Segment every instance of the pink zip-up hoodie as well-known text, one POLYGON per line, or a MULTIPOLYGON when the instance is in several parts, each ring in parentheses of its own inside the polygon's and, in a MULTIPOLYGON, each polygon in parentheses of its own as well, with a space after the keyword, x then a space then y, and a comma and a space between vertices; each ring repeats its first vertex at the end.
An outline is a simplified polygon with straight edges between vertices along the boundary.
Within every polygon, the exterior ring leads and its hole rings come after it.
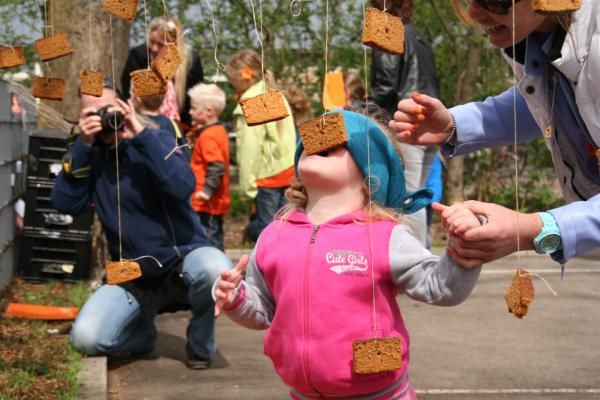
POLYGON ((454 305, 464 300, 471 293, 479 274, 480 268, 467 270, 455 264, 446 256, 441 258, 431 254, 411 236, 406 226, 392 221, 376 221, 368 225, 364 211, 341 216, 319 225, 312 224, 301 210, 294 212, 286 221, 276 220, 263 231, 249 263, 245 282, 225 311, 235 321, 244 326, 255 329, 268 329, 264 339, 264 352, 272 360, 278 374, 297 396, 324 398, 354 398, 367 395, 398 394, 408 383, 406 372, 409 360, 409 337, 395 298, 400 291, 415 299, 437 305, 454 305), (352 369, 352 341, 374 338, 397 337, 401 339, 402 367, 396 371, 364 375, 354 373, 352 369))

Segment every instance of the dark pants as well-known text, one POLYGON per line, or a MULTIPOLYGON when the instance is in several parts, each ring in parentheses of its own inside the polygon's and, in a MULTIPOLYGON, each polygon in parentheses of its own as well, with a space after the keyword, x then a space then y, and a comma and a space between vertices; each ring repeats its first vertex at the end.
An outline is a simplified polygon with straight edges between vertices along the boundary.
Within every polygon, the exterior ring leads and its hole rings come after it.
POLYGON ((205 230, 208 239, 211 245, 223 251, 224 251, 224 244, 223 221, 223 216, 219 215, 215 215, 202 212, 197 212, 201 223, 205 230))
POLYGON ((247 234, 249 240, 256 242, 262 231, 268 224, 272 222, 276 213, 287 203, 287 199, 285 197, 285 190, 289 187, 276 188, 258 188, 258 193, 255 201, 256 213, 251 217, 251 221, 248 227, 247 234))

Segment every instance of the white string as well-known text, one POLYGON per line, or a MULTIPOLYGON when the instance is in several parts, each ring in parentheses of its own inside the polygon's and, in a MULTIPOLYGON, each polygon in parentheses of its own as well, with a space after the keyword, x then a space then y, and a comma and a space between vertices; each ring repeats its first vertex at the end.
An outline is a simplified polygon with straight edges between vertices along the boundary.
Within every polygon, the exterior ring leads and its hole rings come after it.
POLYGON ((534 276, 542 280, 546 285, 546 286, 549 290, 554 296, 558 296, 558 294, 551 286, 548 281, 541 276, 542 275, 531 273, 521 274, 521 272, 519 272, 519 277, 534 276))
MULTIPOLYGON (((119 162, 119 147, 118 132, 116 120, 116 112, 115 114, 115 124, 114 122, 115 130, 114 134, 115 138, 115 148, 116 178, 117 200, 117 213, 118 231, 119 253, 119 259, 122 260, 122 236, 121 213, 120 183, 119 162)), ((115 78, 114 55, 113 25, 112 24, 112 14, 109 13, 110 36, 111 42, 111 70, 113 82, 115 78)))
POLYGON ((325 19, 325 42, 324 57, 325 77, 327 76, 328 70, 328 53, 329 31, 329 0, 326 0, 325 4, 326 8, 325 19))
POLYGON ((182 148, 187 147, 191 149, 191 143, 187 143, 182 145, 177 146, 177 144, 164 158, 164 160, 168 160, 177 150, 182 148))
POLYGON ((147 16, 147 4, 146 0, 144 0, 144 20, 145 26, 146 40, 146 44, 147 56, 148 64, 147 68, 150 69, 150 60, 149 39, 149 34, 147 16))
POLYGON ((261 51, 261 69, 263 84, 264 82, 263 89, 263 93, 267 93, 267 83, 265 78, 264 57, 264 48, 262 40, 262 2, 263 1, 259 0, 260 18, 261 27, 260 34, 259 33, 257 24, 254 4, 253 0, 250 0, 253 19, 256 35, 260 45, 261 51))
MULTIPOLYGON (((373 238, 372 219, 372 209, 373 205, 372 194, 371 169, 370 148, 370 131, 368 128, 368 119, 365 119, 365 127, 367 142, 367 152, 368 174, 367 178, 368 204, 368 224, 369 246, 371 265, 372 302, 373 322, 372 332, 375 338, 378 336, 378 325, 376 307, 376 290, 375 283, 373 238)), ((363 45, 364 73, 364 79, 366 96, 365 113, 368 117, 368 100, 368 77, 367 54, 366 46, 363 45)), ((366 22, 366 8, 364 0, 362 1, 363 20, 363 29, 366 22)))
POLYGON ((88 12, 89 34, 89 47, 90 51, 88 52, 89 54, 89 61, 91 70, 95 71, 95 69, 93 63, 92 51, 90 50, 93 48, 92 33, 92 0, 88 0, 88 12))
POLYGON ((15 51, 15 47, 13 45, 3 44, 5 43, 0 43, 0 46, 5 46, 3 47, 12 48, 10 49, 14 52, 15 51))
POLYGON ((519 185, 518 181, 519 175, 518 166, 517 121, 517 91, 516 68, 516 52, 515 29, 516 18, 515 7, 515 0, 512 0, 512 55, 513 77, 513 122, 514 136, 513 151, 515 155, 514 159, 515 169, 515 197, 517 244, 517 265, 520 265, 521 258, 520 253, 520 233, 519 210, 519 185))
POLYGON ((160 261, 154 257, 149 255, 145 255, 132 259, 124 259, 120 261, 136 261, 145 258, 149 258, 155 261, 159 266, 161 269, 163 266, 161 262, 160 264, 160 261))
POLYGON ((217 82, 220 76, 220 71, 225 71, 225 66, 219 62, 217 55, 218 51, 218 36, 216 30, 216 26, 214 13, 211 5, 208 0, 204 0, 211 14, 212 26, 213 35, 214 43, 214 58, 216 66, 216 72, 214 81, 217 82))

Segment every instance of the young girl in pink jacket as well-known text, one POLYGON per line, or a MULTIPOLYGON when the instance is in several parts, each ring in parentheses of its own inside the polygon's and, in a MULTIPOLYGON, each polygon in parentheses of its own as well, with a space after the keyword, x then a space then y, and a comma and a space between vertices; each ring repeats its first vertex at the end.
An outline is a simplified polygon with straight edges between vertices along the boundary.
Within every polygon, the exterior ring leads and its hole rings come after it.
MULTIPOLYGON (((400 158, 388 138, 376 123, 362 114, 340 110, 348 137, 348 144, 317 154, 307 156, 300 141, 294 161, 298 180, 288 192, 289 206, 263 232, 250 258, 244 257, 233 270, 223 273, 214 286, 217 316, 221 309, 238 324, 253 329, 265 329, 264 350, 282 379, 291 389, 292 399, 417 399, 408 379, 409 337, 395 298, 400 292, 425 303, 447 306, 459 304, 470 294, 479 275, 480 266, 467 269, 455 263, 447 254, 442 257, 434 256, 421 245, 402 222, 402 214, 415 212, 430 202, 431 194, 427 189, 407 194, 400 158), (362 361, 354 359, 353 342, 374 339, 392 339, 392 355, 397 354, 398 365, 381 372, 365 373, 356 367, 362 361), (247 267, 246 278, 242 281, 242 273, 247 267)), ((477 217, 461 205, 453 205, 446 214, 451 216, 444 221, 449 229, 479 226, 477 217)))

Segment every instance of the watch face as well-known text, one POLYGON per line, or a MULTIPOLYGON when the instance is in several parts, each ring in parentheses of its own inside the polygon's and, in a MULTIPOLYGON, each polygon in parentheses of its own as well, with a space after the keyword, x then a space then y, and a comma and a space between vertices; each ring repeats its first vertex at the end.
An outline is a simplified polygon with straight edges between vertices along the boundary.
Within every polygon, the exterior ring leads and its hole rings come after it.
POLYGON ((557 250, 560 246, 561 244, 561 240, 560 235, 552 234, 545 236, 540 242, 539 245, 540 250, 547 253, 553 252, 557 250))

